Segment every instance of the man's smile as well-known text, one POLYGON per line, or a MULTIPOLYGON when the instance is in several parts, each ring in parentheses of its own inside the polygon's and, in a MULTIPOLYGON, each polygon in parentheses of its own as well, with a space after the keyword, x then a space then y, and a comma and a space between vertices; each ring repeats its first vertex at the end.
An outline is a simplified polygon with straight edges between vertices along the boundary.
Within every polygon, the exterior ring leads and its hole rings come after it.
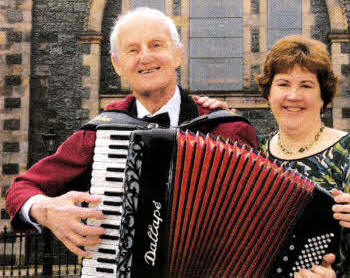
POLYGON ((159 70, 161 68, 159 67, 153 69, 149 69, 139 70, 138 73, 141 74, 148 74, 159 70))

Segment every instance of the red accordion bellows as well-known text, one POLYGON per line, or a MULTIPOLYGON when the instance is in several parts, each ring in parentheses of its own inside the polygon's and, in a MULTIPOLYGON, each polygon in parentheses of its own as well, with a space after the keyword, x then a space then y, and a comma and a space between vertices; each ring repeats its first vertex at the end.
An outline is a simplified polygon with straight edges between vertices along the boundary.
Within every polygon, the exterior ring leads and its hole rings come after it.
POLYGON ((176 169, 172 203, 169 252, 170 277, 242 277, 263 276, 269 269, 297 217, 314 189, 313 183, 295 174, 291 171, 285 171, 277 165, 251 150, 247 150, 229 142, 179 131, 178 138, 176 169))

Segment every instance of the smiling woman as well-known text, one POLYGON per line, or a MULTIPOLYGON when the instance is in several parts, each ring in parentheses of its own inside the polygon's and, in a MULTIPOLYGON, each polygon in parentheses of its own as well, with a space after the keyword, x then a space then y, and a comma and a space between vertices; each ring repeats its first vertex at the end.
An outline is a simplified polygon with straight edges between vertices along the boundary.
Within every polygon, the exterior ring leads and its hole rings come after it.
MULTIPOLYGON (((336 205, 332 210, 335 211, 334 218, 338 219, 343 227, 350 228, 350 194, 344 194, 340 191, 350 192, 350 134, 342 131, 323 126, 321 115, 324 109, 335 97, 337 86, 337 78, 333 73, 331 61, 325 45, 321 42, 300 36, 289 36, 278 41, 271 50, 266 59, 262 73, 256 79, 263 97, 268 101, 272 112, 278 124, 279 132, 270 138, 265 136, 259 138, 260 148, 272 158, 297 171, 333 193, 336 201, 343 204, 336 205)), ((334 256, 325 256, 326 263, 322 266, 314 267, 310 270, 303 270, 295 277, 335 277, 335 273, 331 266, 334 261, 334 256), (311 276, 317 274, 321 276, 311 276)), ((350 243, 344 239, 340 247, 339 254, 335 254, 340 262, 334 268, 338 274, 350 274, 350 243)), ((344 235, 349 233, 349 229, 344 229, 344 235)), ((343 238, 349 238, 348 234, 343 238)))

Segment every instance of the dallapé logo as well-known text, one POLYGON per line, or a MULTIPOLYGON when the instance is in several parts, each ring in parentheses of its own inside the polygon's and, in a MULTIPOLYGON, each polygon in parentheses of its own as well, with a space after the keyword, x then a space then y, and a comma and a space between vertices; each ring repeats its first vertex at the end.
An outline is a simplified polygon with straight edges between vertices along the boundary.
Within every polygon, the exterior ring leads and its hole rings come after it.
POLYGON ((155 264, 156 258, 156 254, 158 242, 158 232, 160 225, 163 220, 160 216, 161 203, 154 201, 153 202, 154 208, 153 212, 153 216, 152 225, 148 225, 148 230, 147 234, 151 241, 150 243, 149 250, 145 253, 144 258, 146 263, 151 265, 154 266, 155 264))

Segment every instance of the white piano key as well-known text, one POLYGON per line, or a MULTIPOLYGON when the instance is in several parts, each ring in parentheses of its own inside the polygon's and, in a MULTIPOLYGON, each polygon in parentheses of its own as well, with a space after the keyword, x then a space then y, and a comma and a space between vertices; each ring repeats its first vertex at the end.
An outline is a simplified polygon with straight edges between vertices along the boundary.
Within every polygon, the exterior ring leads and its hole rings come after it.
POLYGON ((97 139, 95 146, 97 147, 101 147, 108 148, 109 150, 109 146, 113 145, 114 146, 118 145, 119 146, 129 146, 129 140, 109 140, 101 138, 98 141, 97 139))
POLYGON ((116 277, 116 266, 113 268, 109 268, 107 269, 111 269, 112 273, 102 272, 97 271, 97 267, 92 267, 88 265, 87 265, 82 268, 82 275, 92 275, 94 277, 116 277), (107 276, 108 275, 110 276, 107 276))
POLYGON ((106 178, 111 177, 124 178, 124 172, 112 172, 105 170, 97 170, 92 172, 92 177, 101 177, 105 179, 106 178))
MULTIPOLYGON (((113 269, 114 273, 116 269, 116 262, 100 262, 99 263, 98 258, 94 259, 87 259, 83 261, 83 266, 98 267, 108 268, 113 269)), ((116 260, 116 258, 112 258, 111 260, 116 260)))
POLYGON ((118 194, 123 194, 124 192, 123 188, 118 187, 104 186, 100 185, 102 186, 98 186, 92 187, 90 189, 90 193, 93 194, 106 194, 106 192, 112 192, 118 194))
POLYGON ((131 129, 131 128, 128 130, 97 130, 97 137, 100 138, 110 138, 111 135, 121 135, 130 136, 131 132, 135 129, 131 129))
POLYGON ((93 161, 95 162, 99 162, 110 163, 108 164, 113 165, 113 163, 119 163, 123 165, 126 165, 126 158, 117 158, 109 157, 109 155, 107 154, 94 154, 93 161))
POLYGON ((119 154, 125 156, 128 154, 128 150, 126 149, 111 149, 104 147, 95 147, 94 152, 96 154, 119 154))
POLYGON ((99 227, 102 225, 100 224, 116 225, 120 225, 120 222, 116 223, 116 221, 115 220, 105 219, 102 220, 98 219, 89 218, 88 220, 87 218, 87 224, 92 226, 99 227))
POLYGON ((99 253, 101 252, 93 251, 89 251, 92 257, 91 259, 92 259, 96 260, 100 258, 107 259, 115 260, 117 259, 117 255, 113 254, 99 253))
POLYGON ((100 245, 89 246, 85 247, 86 250, 90 252, 94 252, 102 254, 106 254, 103 252, 99 252, 100 249, 106 250, 106 252, 115 252, 114 254, 110 254, 116 256, 118 255, 119 245, 119 240, 118 243, 113 245, 107 245, 103 243, 99 244, 100 245))
POLYGON ((103 161, 101 162, 96 161, 96 162, 93 163, 93 165, 92 169, 95 170, 106 170, 110 168, 116 168, 125 169, 126 167, 126 163, 112 162, 114 163, 107 163, 103 161))
POLYGON ((108 188, 118 188, 123 189, 124 187, 124 185, 122 181, 121 182, 113 181, 106 181, 99 177, 92 179, 91 182, 91 187, 98 186, 100 187, 101 186, 108 188))

